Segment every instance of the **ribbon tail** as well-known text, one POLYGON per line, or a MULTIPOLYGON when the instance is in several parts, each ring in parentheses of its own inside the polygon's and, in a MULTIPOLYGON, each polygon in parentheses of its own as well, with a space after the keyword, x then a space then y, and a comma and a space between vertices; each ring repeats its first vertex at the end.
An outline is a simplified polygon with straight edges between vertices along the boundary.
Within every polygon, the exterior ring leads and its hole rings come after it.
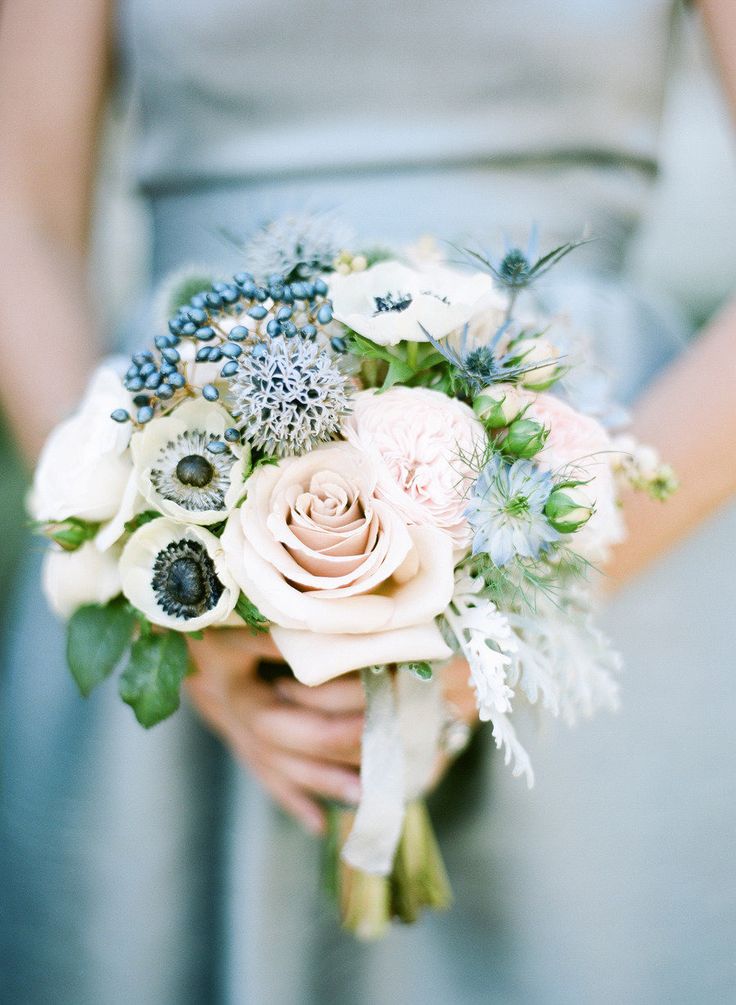
POLYGON ((405 808, 405 766, 403 741, 392 674, 384 667, 361 671, 366 697, 366 715, 362 741, 361 780, 362 793, 352 829, 341 853, 342 859, 354 868, 369 873, 386 876, 391 872, 403 825, 405 808))

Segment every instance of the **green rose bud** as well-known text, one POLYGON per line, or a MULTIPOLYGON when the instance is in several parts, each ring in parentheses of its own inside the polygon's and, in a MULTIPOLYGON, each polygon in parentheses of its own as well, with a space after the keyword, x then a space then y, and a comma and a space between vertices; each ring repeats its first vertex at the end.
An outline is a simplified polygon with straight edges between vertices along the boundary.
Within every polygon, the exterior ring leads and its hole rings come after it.
POLYGON ((511 424, 506 437, 503 442, 503 449, 519 458, 531 458, 541 450, 545 443, 549 432, 543 425, 532 419, 518 419, 511 424))
POLYGON ((490 385, 478 394, 473 401, 473 409, 477 417, 487 428, 496 429, 505 427, 515 420, 526 407, 526 403, 518 389, 511 384, 502 383, 494 385, 490 385))
POLYGON ((62 522, 44 524, 40 525, 41 533, 66 551, 72 552, 77 550, 81 545, 95 537, 100 527, 100 523, 90 523, 74 517, 71 517, 62 522))
POLYGON ((582 527, 590 518, 594 511, 594 504, 584 485, 561 487, 553 490, 548 498, 545 508, 545 513, 552 527, 559 532, 565 534, 573 533, 582 527))

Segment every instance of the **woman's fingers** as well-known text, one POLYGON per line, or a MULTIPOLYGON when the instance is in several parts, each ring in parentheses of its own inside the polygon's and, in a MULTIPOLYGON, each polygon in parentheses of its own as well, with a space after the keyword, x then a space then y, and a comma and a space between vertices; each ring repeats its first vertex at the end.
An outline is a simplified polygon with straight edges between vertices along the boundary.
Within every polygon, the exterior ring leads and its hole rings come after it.
POLYGON ((264 755, 269 765, 277 772, 298 788, 327 799, 337 800, 356 806, 360 798, 360 782, 358 772, 332 763, 291 754, 275 748, 264 755))
POLYGON ((296 705, 330 714, 363 713, 365 706, 365 695, 359 674, 349 674, 332 680, 315 687, 310 687, 299 682, 293 678, 282 678, 276 682, 276 690, 286 700, 296 705))
POLYGON ((263 707, 251 720, 251 726, 256 736, 267 743, 292 752, 315 758, 353 765, 360 764, 360 748, 363 726, 363 716, 359 714, 340 716, 328 716, 307 709, 275 703, 263 707))
POLYGON ((278 805, 302 824, 309 833, 316 835, 324 834, 326 826, 326 815, 324 809, 304 791, 299 789, 284 776, 267 764, 261 764, 257 759, 249 761, 249 767, 251 771, 278 805))

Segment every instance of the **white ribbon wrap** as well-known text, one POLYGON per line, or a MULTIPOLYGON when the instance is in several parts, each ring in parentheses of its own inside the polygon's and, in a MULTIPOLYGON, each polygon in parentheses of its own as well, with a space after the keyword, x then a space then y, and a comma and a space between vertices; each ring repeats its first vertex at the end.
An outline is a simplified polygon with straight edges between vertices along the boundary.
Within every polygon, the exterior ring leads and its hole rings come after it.
POLYGON ((351 832, 341 852, 343 861, 360 871, 387 876, 391 871, 403 827, 406 802, 417 797, 427 786, 435 763, 441 722, 440 691, 436 673, 430 681, 422 681, 406 670, 399 671, 394 687, 394 676, 384 667, 361 672, 366 695, 366 715, 362 743, 361 766, 361 798, 351 832))

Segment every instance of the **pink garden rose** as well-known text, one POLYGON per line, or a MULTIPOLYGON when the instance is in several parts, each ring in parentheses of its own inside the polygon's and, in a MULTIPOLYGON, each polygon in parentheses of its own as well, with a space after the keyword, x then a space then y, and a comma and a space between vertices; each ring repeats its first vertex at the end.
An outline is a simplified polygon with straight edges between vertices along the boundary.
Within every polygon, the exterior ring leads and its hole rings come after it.
POLYGON ((343 433, 348 441, 375 459, 377 470, 376 494, 384 500, 411 525, 434 527, 446 533, 456 549, 466 549, 471 538, 464 512, 467 506, 467 494, 476 476, 485 445, 485 431, 469 406, 438 391, 422 388, 394 387, 383 394, 368 390, 355 396, 352 413, 345 422, 343 433))
POLYGON ((591 562, 604 562, 609 556, 611 547, 625 538, 625 529, 618 505, 612 467, 616 458, 609 435, 600 423, 591 417, 578 412, 556 396, 546 393, 535 394, 528 393, 530 405, 524 415, 545 425, 550 431, 545 446, 535 459, 541 466, 558 473, 582 480, 591 479, 586 489, 595 504, 595 511, 590 519, 572 538, 573 549, 591 562))
POLYGON ((347 671, 387 662, 445 659, 452 655, 433 620, 446 609, 453 593, 453 559, 450 538, 432 527, 407 527, 392 506, 376 497, 377 468, 371 458, 346 443, 337 443, 257 469, 247 482, 247 499, 229 518, 222 540, 230 570, 245 594, 273 624, 272 637, 300 681, 315 685, 347 671))

